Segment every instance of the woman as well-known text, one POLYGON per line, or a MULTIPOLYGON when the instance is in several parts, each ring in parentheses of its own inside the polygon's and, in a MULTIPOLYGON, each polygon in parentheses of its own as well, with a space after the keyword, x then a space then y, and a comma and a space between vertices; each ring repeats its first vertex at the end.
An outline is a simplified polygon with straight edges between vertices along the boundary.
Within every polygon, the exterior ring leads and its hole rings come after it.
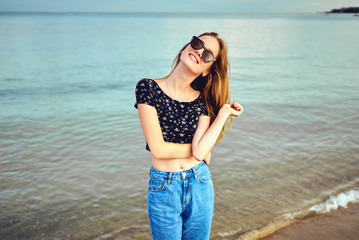
POLYGON ((215 32, 208 32, 194 38, 183 47, 175 59, 171 73, 166 77, 159 79, 141 79, 136 86, 136 101, 135 106, 138 110, 141 125, 147 142, 146 149, 151 152, 152 162, 148 191, 148 210, 153 240, 164 240, 175 239, 202 240, 209 239, 214 205, 213 185, 208 165, 211 159, 211 151, 214 145, 219 142, 230 129, 232 122, 232 116, 239 116, 243 111, 242 106, 236 102, 230 103, 228 75, 229 75, 229 65, 227 57, 227 47, 223 40, 215 32))

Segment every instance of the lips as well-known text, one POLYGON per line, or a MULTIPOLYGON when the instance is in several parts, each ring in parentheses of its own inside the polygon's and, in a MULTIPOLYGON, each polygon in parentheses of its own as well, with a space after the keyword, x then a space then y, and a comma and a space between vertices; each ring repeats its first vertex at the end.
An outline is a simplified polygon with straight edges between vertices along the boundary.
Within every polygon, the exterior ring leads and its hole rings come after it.
POLYGON ((199 60, 198 59, 194 54, 190 53, 189 54, 190 58, 198 64, 199 64, 199 60))

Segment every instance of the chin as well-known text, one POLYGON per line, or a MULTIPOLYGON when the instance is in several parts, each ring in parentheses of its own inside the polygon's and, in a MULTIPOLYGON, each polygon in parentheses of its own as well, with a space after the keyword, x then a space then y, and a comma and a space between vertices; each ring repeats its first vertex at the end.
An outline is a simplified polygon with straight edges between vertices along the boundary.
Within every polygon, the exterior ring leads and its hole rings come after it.
POLYGON ((198 64, 192 61, 189 57, 187 58, 183 56, 181 56, 180 60, 182 64, 188 68, 192 72, 197 75, 201 74, 204 71, 200 71, 199 66, 198 64))

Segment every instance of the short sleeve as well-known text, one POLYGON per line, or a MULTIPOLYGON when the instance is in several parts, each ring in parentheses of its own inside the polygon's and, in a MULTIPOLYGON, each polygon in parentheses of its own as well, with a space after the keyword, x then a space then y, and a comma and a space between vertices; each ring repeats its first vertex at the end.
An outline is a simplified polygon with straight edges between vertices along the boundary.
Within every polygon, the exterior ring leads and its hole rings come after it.
POLYGON ((135 108, 138 108, 138 104, 146 104, 155 107, 153 95, 149 85, 148 79, 142 79, 137 83, 135 91, 136 98, 136 102, 134 105, 135 108))
POLYGON ((198 110, 200 110, 199 113, 199 115, 210 116, 210 114, 209 113, 203 97, 202 96, 200 103, 199 102, 199 106, 198 110))
POLYGON ((207 108, 205 104, 203 104, 202 107, 202 114, 206 116, 210 116, 207 108))

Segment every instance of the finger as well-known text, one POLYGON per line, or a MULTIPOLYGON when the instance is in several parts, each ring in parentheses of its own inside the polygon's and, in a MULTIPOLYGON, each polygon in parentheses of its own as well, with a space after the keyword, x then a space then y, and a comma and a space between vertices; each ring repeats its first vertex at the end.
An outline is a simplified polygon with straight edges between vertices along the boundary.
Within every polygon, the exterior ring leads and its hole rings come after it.
POLYGON ((243 107, 237 102, 233 102, 231 105, 231 108, 235 110, 237 112, 242 112, 243 111, 243 107))
POLYGON ((231 113, 231 115, 236 117, 237 115, 238 117, 241 112, 235 109, 233 109, 231 113))
POLYGON ((235 106, 235 110, 240 111, 242 110, 242 107, 240 106, 235 106))
POLYGON ((231 112, 232 116, 233 116, 237 117, 241 115, 243 112, 243 110, 241 109, 233 109, 232 114, 231 112))
POLYGON ((240 105, 238 104, 240 103, 234 102, 231 104, 232 107, 236 107, 240 105))

